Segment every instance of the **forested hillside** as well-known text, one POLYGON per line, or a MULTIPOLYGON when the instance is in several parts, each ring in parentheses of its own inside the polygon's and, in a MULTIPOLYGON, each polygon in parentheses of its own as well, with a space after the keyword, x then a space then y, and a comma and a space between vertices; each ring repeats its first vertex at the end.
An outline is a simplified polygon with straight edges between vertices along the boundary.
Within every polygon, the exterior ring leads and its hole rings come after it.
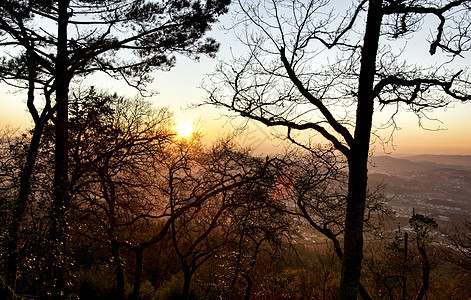
POLYGON ((386 192, 391 198, 388 202, 398 215, 408 216, 413 208, 437 219, 445 224, 467 219, 471 212, 471 168, 469 167, 471 160, 470 156, 423 156, 396 158, 384 156, 372 157, 369 178, 370 184, 384 183, 386 192))

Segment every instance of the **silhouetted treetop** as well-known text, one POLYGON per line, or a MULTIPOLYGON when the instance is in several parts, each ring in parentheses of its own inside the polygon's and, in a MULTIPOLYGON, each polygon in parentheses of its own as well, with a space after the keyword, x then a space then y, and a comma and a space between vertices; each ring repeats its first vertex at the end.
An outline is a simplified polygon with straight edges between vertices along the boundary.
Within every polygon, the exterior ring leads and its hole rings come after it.
POLYGON ((39 78, 46 82, 54 72, 59 37, 55 27, 61 22, 67 26, 67 76, 74 74, 85 75, 95 71, 102 71, 118 78, 122 78, 135 87, 142 88, 145 83, 151 80, 150 72, 157 69, 169 70, 175 63, 174 53, 180 53, 195 59, 201 54, 214 55, 218 48, 218 44, 213 38, 204 38, 204 34, 210 29, 211 24, 217 22, 217 17, 226 12, 229 1, 117 1, 113 0, 93 1, 66 1, 67 15, 62 15, 56 1, 17 1, 5 0, 0 7, 0 22, 1 46, 13 47, 20 46, 15 51, 3 56, 2 77, 6 79, 26 79, 26 52, 29 51, 41 70, 39 78))

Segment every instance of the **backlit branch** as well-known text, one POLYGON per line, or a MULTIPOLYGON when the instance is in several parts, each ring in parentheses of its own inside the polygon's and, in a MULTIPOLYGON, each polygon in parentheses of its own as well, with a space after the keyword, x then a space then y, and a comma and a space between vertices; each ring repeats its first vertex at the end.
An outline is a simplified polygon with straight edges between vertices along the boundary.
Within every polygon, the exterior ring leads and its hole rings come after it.
POLYGON ((407 79, 396 76, 389 76, 379 81, 374 88, 374 96, 379 98, 379 102, 382 104, 386 104, 398 102, 402 102, 409 105, 428 107, 440 107, 446 105, 446 103, 439 104, 437 105, 429 101, 425 103, 421 103, 415 100, 423 99, 422 95, 434 87, 440 88, 445 94, 453 98, 464 102, 465 101, 471 100, 471 95, 454 91, 452 88, 454 81, 462 74, 462 70, 451 76, 451 79, 447 81, 434 78, 423 78, 407 79), (397 98, 385 100, 380 94, 389 88, 391 88, 393 93, 397 94, 397 98), (400 88, 413 88, 409 93, 399 91, 400 88))
MULTIPOLYGON (((330 110, 323 104, 321 100, 315 97, 305 88, 303 84, 299 79, 286 58, 284 49, 281 49, 280 52, 282 62, 287 72, 289 77, 293 83, 297 88, 302 95, 311 103, 318 108, 329 124, 335 131, 342 135, 342 136, 350 146, 353 142, 353 138, 349 131, 334 118, 330 110)), ((332 142, 334 141, 328 139, 332 142)))
POLYGON ((444 27, 446 20, 445 13, 450 11, 455 8, 459 7, 467 3, 470 0, 455 0, 457 1, 452 1, 445 5, 441 7, 437 7, 418 5, 407 5, 400 1, 388 1, 390 4, 383 8, 383 14, 386 15, 402 14, 435 15, 440 21, 437 27, 437 32, 433 41, 430 46, 430 54, 435 54, 438 46, 442 49, 455 54, 459 54, 460 51, 453 50, 442 44, 441 43, 443 36, 444 27))

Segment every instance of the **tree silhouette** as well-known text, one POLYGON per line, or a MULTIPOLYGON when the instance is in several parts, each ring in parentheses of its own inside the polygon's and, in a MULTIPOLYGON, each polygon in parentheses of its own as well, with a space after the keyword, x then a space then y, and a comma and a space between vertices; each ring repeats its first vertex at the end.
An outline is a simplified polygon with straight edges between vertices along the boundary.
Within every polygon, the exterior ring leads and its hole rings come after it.
POLYGON ((227 288, 227 297, 232 296, 242 298, 242 294, 238 294, 234 293, 234 287, 241 276, 244 280, 244 284, 243 299, 250 299, 252 295, 252 290, 259 279, 254 271, 257 265, 272 262, 279 252, 285 250, 285 246, 291 238, 294 233, 293 225, 294 221, 279 208, 284 205, 277 198, 277 194, 273 187, 273 179, 245 186, 238 191, 234 205, 229 210, 229 220, 233 229, 232 236, 232 240, 228 245, 227 258, 223 262, 225 266, 230 268, 233 273, 229 284, 227 288))
POLYGON ((393 112, 388 124, 395 130, 395 116, 402 107, 411 110, 421 117, 430 109, 447 106, 453 100, 470 101, 468 73, 449 61, 460 60, 470 49, 470 7, 468 1, 411 1, 377 0, 351 1, 351 7, 343 12, 329 1, 239 1, 235 24, 241 42, 247 46, 248 54, 219 66, 207 87, 209 103, 226 108, 244 117, 259 121, 267 126, 285 127, 287 139, 302 145, 296 137, 295 131, 314 131, 345 157, 348 164, 348 191, 346 201, 342 275, 340 286, 340 299, 356 299, 363 255, 363 231, 370 147, 374 112, 386 107, 392 107, 393 112), (419 66, 417 61, 408 62, 400 43, 409 39, 424 40, 422 29, 430 25, 429 53, 436 64, 419 66), (439 54, 446 56, 445 61, 440 59, 439 54))
MULTIPOLYGON (((341 260, 344 256, 340 240, 345 228, 345 217, 344 212, 346 205, 346 198, 347 192, 345 188, 348 177, 345 171, 346 166, 341 157, 336 157, 334 149, 329 147, 313 146, 307 151, 297 148, 283 154, 278 167, 279 180, 277 182, 278 196, 286 205, 280 209, 285 213, 295 218, 300 218, 305 224, 326 237, 332 244, 336 256, 341 260)), ((369 188, 367 192, 364 222, 370 231, 382 225, 377 222, 388 212, 383 202, 385 198, 380 187, 369 188)), ((367 292, 360 282, 359 291, 363 299, 371 299, 367 292)))
MULTIPOLYGON (((196 211, 203 210, 216 199, 224 199, 226 194, 232 194, 236 190, 250 183, 265 179, 272 160, 254 157, 246 150, 238 149, 234 143, 227 139, 218 141, 213 146, 205 147, 196 138, 188 140, 176 140, 165 148, 155 162, 154 168, 155 176, 153 189, 157 191, 154 202, 156 206, 150 213, 148 217, 161 222, 159 228, 149 237, 143 239, 125 240, 118 242, 119 247, 127 248, 136 254, 136 268, 134 276, 134 288, 133 299, 138 299, 140 289, 142 268, 144 258, 143 254, 146 249, 163 241, 167 234, 172 234, 175 239, 178 233, 180 224, 183 228, 187 225, 184 221, 196 211)), ((180 252, 180 257, 184 263, 189 259, 196 259, 192 262, 198 264, 200 253, 191 253, 189 258, 178 245, 178 240, 173 240, 180 252)), ((212 218, 209 227, 203 230, 202 237, 208 236, 217 224, 218 218, 212 218)), ((195 247, 202 245, 203 240, 189 241, 195 247)), ((219 212, 223 205, 215 210, 219 212)), ((182 234, 187 233, 182 228, 182 234)), ((206 258, 203 254, 203 263, 206 258)))
POLYGON ((174 135, 170 130, 170 114, 166 109, 159 110, 153 109, 150 104, 141 99, 129 99, 96 91, 93 87, 83 92, 74 90, 71 105, 70 136, 71 177, 70 188, 74 209, 68 219, 73 220, 71 228, 73 235, 85 237, 91 243, 99 242, 110 249, 116 274, 116 297, 124 300, 124 272, 118 243, 127 239, 139 239, 140 230, 154 207, 152 200, 154 196, 152 189, 154 175, 152 171, 155 157, 161 155, 162 150, 174 135))
POLYGON ((416 296, 416 299, 420 300, 426 297, 426 293, 430 283, 431 262, 428 254, 427 253, 427 249, 432 239, 431 233, 438 227, 438 223, 432 218, 421 214, 418 214, 414 212, 412 216, 409 220, 409 224, 411 225, 413 235, 411 236, 415 239, 417 247, 421 257, 422 281, 420 288, 416 296))
MULTIPOLYGON (((61 253, 65 243, 65 215, 70 199, 68 192, 68 129, 69 89, 72 79, 99 71, 120 79, 141 91, 151 79, 151 72, 155 70, 169 70, 175 63, 174 53, 181 53, 195 59, 201 54, 213 55, 219 46, 213 39, 204 39, 204 35, 220 14, 226 12, 229 1, 189 1, 175 0, 162 2, 150 1, 116 1, 112 0, 94 1, 69 0, 63 1, 27 1, 5 0, 0 5, 0 28, 1 44, 6 50, 0 70, 0 77, 14 86, 28 90, 28 107, 37 126, 37 140, 41 137, 43 126, 54 112, 55 136, 54 216, 54 221, 49 232, 51 247, 49 272, 52 298, 57 298, 62 288, 61 253), (46 105, 40 114, 34 106, 34 93, 42 90, 46 105), (55 102, 51 101, 53 94, 55 102)), ((32 156, 25 168, 24 185, 22 197, 18 199, 18 216, 22 213, 28 192, 29 178, 35 156, 33 147, 32 156)), ((13 284, 16 276, 16 263, 13 255, 10 259, 7 283, 13 284)), ((12 226, 11 240, 15 239, 16 226, 12 226)), ((12 242, 10 253, 15 253, 15 246, 12 242)))

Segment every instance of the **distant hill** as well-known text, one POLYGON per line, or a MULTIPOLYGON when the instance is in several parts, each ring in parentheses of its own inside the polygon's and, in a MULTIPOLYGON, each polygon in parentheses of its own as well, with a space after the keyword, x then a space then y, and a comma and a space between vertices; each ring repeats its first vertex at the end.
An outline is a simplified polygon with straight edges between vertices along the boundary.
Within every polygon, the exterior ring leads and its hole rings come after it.
POLYGON ((388 156, 373 156, 370 160, 369 171, 376 173, 387 173, 385 174, 396 173, 421 172, 433 169, 454 169, 467 170, 471 171, 471 155, 416 155, 399 158, 395 158, 388 156))
POLYGON ((375 173, 396 174, 414 172, 422 172, 437 167, 436 165, 432 166, 427 162, 414 162, 408 159, 402 158, 395 158, 388 156, 373 156, 370 160, 369 171, 375 173))
POLYGON ((415 155, 401 158, 395 158, 388 156, 374 156, 370 158, 369 175, 369 185, 371 189, 380 184, 384 186, 389 199, 389 203, 396 213, 403 216, 409 215, 412 208, 443 221, 453 221, 471 218, 471 156, 431 155, 415 155))
POLYGON ((406 159, 415 162, 426 162, 433 163, 450 165, 471 168, 471 155, 430 155, 426 154, 424 155, 416 155, 404 157, 406 159))

